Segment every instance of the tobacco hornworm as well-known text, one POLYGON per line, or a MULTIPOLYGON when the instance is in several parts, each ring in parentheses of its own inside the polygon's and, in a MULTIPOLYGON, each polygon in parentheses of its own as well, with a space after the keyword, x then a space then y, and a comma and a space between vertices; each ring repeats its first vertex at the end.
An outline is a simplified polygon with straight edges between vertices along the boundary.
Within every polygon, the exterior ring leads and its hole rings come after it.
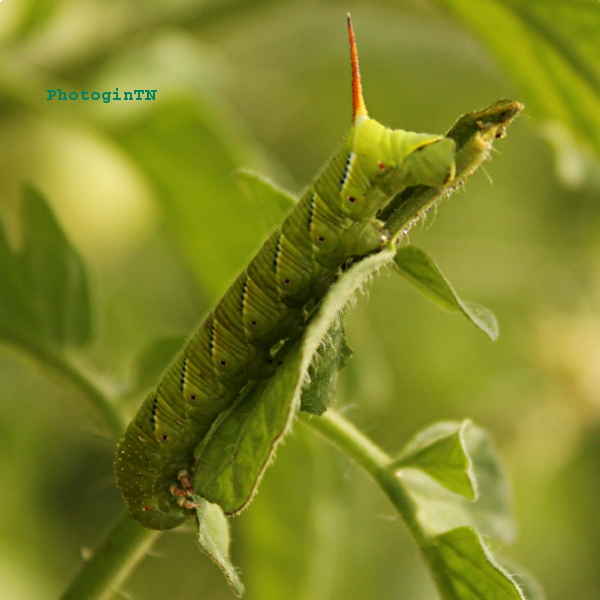
POLYGON ((297 338, 305 327, 308 313, 325 294, 346 261, 378 251, 390 243, 389 234, 376 216, 392 197, 407 187, 418 184, 438 186, 452 182, 455 172, 455 142, 441 135, 421 134, 389 129, 369 117, 363 100, 356 47, 351 22, 348 17, 352 69, 353 122, 346 140, 306 191, 277 230, 272 233, 244 271, 240 274, 213 310, 208 314, 164 373, 156 388, 150 392, 119 443, 115 466, 117 481, 130 512, 144 526, 154 529, 171 529, 193 515, 189 474, 194 468, 193 450, 206 435, 218 416, 232 404, 249 381, 269 377, 278 363, 274 349, 283 339, 297 338))

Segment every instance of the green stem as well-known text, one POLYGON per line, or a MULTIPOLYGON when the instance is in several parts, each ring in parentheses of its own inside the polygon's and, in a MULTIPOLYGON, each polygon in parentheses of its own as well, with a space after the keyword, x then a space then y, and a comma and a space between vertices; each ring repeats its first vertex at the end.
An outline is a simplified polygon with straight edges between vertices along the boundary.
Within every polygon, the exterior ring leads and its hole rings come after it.
MULTIPOLYGON (((134 520, 128 513, 124 513, 114 526, 90 560, 85 563, 60 600, 101 600, 108 599, 128 577, 142 559, 160 532, 144 528, 134 520)), ((114 438, 119 440, 125 428, 125 417, 115 404, 108 392, 101 387, 100 383, 78 364, 65 355, 28 343, 23 340, 10 339, 11 346, 37 362, 43 368, 83 393, 91 403, 114 438)))
POLYGON ((63 359, 56 367, 58 372, 82 392, 87 397, 115 440, 120 439, 127 425, 127 421, 123 413, 102 389, 92 376, 71 362, 63 359))
POLYGON ((147 529, 143 527, 131 518, 129 514, 125 513, 114 526, 95 553, 92 559, 84 565, 60 600, 107 600, 129 576, 145 555, 160 532, 147 529))
MULTIPOLYGON (((128 577, 138 564, 142 560, 160 532, 144 528, 134 520, 129 513, 124 513, 114 526, 90 560, 85 563, 60 600, 101 600, 108 599, 128 577)), ((64 357, 38 350, 28 349, 29 353, 42 363, 82 392, 87 396, 115 439, 119 439, 123 433, 126 423, 123 415, 109 396, 92 377, 74 362, 64 357)))
POLYGON ((443 564, 436 547, 434 534, 427 531, 418 517, 418 509, 396 472, 392 458, 383 451, 351 423, 331 410, 320 417, 299 413, 300 421, 317 432, 330 443, 351 458, 373 478, 398 512, 422 554, 442 597, 448 597, 448 583, 444 575, 443 564))
POLYGON ((501 100, 483 110, 463 115, 445 135, 456 142, 456 172, 454 180, 450 185, 436 187, 420 185, 407 188, 391 200, 381 213, 380 218, 391 232, 393 238, 405 231, 439 200, 463 184, 488 156, 494 139, 503 136, 506 128, 523 108, 522 103, 506 100, 501 100))
POLYGON ((42 369, 59 378, 82 393, 91 403, 96 413, 113 438, 117 440, 121 437, 125 429, 126 423, 124 415, 118 408, 108 392, 103 389, 99 381, 72 360, 65 355, 28 342, 22 339, 17 339, 4 335, 3 337, 9 342, 12 348, 27 358, 32 358, 42 369))
POLYGON ((354 425, 332 410, 328 410, 325 414, 319 417, 310 416, 306 413, 300 413, 300 420, 318 433, 352 459, 373 478, 398 511, 416 541, 421 546, 426 536, 417 518, 417 507, 402 484, 401 480, 391 467, 392 459, 371 440, 358 430, 354 425))

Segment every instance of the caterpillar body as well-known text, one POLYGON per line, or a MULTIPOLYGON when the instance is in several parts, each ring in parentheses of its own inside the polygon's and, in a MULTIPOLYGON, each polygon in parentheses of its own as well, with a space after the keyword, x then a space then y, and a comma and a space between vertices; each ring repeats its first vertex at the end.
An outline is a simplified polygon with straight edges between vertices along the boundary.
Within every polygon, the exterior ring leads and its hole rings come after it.
POLYGON ((187 497, 191 490, 189 475, 194 469, 194 449, 206 435, 218 416, 232 404, 249 381, 269 377, 277 361, 272 349, 284 339, 298 337, 302 331, 309 311, 326 293, 346 261, 378 251, 390 243, 389 234, 376 216, 389 200, 408 186, 420 184, 436 186, 451 183, 455 173, 455 142, 441 135, 421 134, 389 129, 369 117, 363 100, 356 47, 351 22, 348 18, 352 68, 353 122, 345 142, 305 192, 278 229, 271 234, 247 267, 237 278, 213 310, 205 318, 167 369, 157 386, 147 397, 119 443, 115 465, 117 482, 132 516, 149 529, 171 529, 193 515, 194 503, 187 497))

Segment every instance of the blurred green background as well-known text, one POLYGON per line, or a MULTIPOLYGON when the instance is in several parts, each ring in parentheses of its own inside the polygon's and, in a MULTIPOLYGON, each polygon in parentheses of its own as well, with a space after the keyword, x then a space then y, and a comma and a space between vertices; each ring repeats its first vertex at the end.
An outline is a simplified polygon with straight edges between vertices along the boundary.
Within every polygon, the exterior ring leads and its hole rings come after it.
MULTIPOLYGON (((241 193, 230 173, 239 167, 254 167, 296 193, 309 182, 349 127, 351 104, 345 13, 352 12, 360 52, 366 101, 372 116, 389 126, 436 133, 446 131, 458 116, 506 97, 526 102, 526 112, 497 143, 493 159, 458 193, 410 233, 410 242, 426 248, 463 297, 487 304, 500 319, 501 339, 493 345, 459 316, 437 310, 392 273, 377 278, 350 313, 348 331, 355 354, 344 373, 338 407, 387 451, 396 452, 417 430, 437 420, 470 418, 492 431, 512 479, 519 530, 516 542, 498 554, 526 567, 543 583, 549 600, 600 598, 600 167, 600 3, 596 0, 378 0, 367 2, 276 0, 5 0, 0 3, 0 204, 10 239, 19 244, 18 207, 22 182, 34 182, 49 198, 60 221, 89 267, 95 315, 93 342, 76 356, 118 393, 127 391, 138 353, 159 336, 185 335, 243 267, 266 233, 259 208, 241 193), (156 102, 46 101, 47 89, 69 92, 156 89, 156 102)), ((233 521, 233 560, 241 569, 249 600, 433 599, 436 593, 411 541, 382 495, 362 472, 299 425, 278 455, 250 509, 233 521)), ((56 598, 124 507, 112 476, 114 446, 85 400, 6 344, 0 347, 0 582, 3 597, 19 600, 56 598)), ((220 574, 197 549, 190 531, 166 533, 123 589, 132 598, 232 598, 220 574)))

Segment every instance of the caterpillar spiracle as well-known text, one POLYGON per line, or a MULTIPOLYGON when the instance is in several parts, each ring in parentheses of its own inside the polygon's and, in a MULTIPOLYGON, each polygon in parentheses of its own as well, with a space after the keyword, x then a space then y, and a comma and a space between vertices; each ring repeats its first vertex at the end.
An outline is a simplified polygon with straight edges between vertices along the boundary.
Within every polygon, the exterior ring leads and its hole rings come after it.
POLYGON ((324 296, 347 260, 379 251, 390 243, 389 234, 376 216, 389 200, 408 186, 420 184, 438 186, 450 183, 455 175, 455 142, 441 135, 422 134, 389 129, 369 117, 363 100, 357 52, 351 21, 348 17, 352 69, 353 121, 347 138, 286 217, 280 227, 271 234, 244 271, 240 274, 215 307, 204 319, 169 366, 156 387, 148 395, 119 443, 115 465, 117 483, 132 516, 146 527, 159 530, 174 528, 194 514, 189 475, 194 469, 194 449, 206 435, 218 416, 232 404, 248 381, 269 377, 274 371, 272 349, 282 340, 299 336, 305 324, 308 310, 324 296))

